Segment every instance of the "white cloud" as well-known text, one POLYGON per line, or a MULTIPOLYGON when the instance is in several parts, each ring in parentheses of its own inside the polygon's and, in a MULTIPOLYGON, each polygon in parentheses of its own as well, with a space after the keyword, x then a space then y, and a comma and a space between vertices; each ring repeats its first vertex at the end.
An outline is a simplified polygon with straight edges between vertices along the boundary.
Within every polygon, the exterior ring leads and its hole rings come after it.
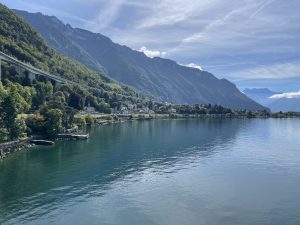
POLYGON ((283 78, 300 76, 300 64, 291 62, 285 63, 287 59, 295 60, 299 58, 300 47, 299 42, 300 37, 299 26, 300 17, 299 10, 300 4, 299 0, 282 0, 231 0, 229 5, 225 0, 154 0, 150 1, 132 0, 85 0, 66 0, 62 1, 56 0, 48 1, 32 0, 28 1, 20 0, 2 0, 11 7, 32 11, 41 11, 55 15, 74 26, 88 29, 108 36, 114 41, 142 51, 149 57, 165 57, 167 51, 167 56, 174 60, 181 62, 187 62, 202 63, 206 69, 211 69, 218 77, 228 73, 227 78, 231 77, 244 79, 269 78, 283 78), (145 47, 139 48, 144 45, 156 50, 150 50, 145 47), (243 64, 251 61, 251 65, 243 64), (259 65, 271 65, 275 66, 256 66, 259 65), (64 14, 58 10, 64 9, 64 14))
POLYGON ((300 98, 300 91, 296 92, 289 92, 280 94, 276 94, 269 97, 269 98, 274 99, 278 99, 287 98, 289 99, 300 98))
POLYGON ((186 65, 185 66, 198 69, 201 70, 202 70, 202 67, 201 66, 194 63, 190 63, 186 65))
POLYGON ((275 64, 273 65, 261 66, 254 68, 229 73, 228 76, 234 78, 257 79, 270 78, 274 79, 286 78, 299 77, 300 73, 300 61, 295 61, 297 62, 283 63, 275 64))
POLYGON ((139 21, 138 28, 152 28, 160 26, 171 26, 180 22, 187 20, 192 16, 198 11, 198 13, 203 10, 203 6, 212 0, 204 0, 200 1, 188 0, 183 1, 181 0, 154 0, 151 6, 147 6, 149 11, 151 11, 151 14, 147 15, 141 20, 139 21))
POLYGON ((144 53, 146 56, 151 58, 158 57, 165 57, 167 53, 165 52, 160 51, 156 50, 152 51, 154 50, 150 50, 146 48, 148 47, 143 46, 139 51, 144 53))
POLYGON ((223 9, 221 12, 222 3, 215 1, 214 7, 210 10, 211 14, 208 18, 207 22, 201 26, 201 20, 195 21, 190 20, 188 24, 198 23, 199 27, 191 30, 182 40, 180 44, 168 50, 169 56, 181 61, 182 56, 188 56, 189 61, 200 62, 207 66, 211 65, 210 69, 217 75, 224 76, 224 73, 231 73, 236 77, 243 77, 243 73, 234 73, 234 71, 243 70, 242 72, 247 72, 244 78, 246 79, 253 75, 257 78, 275 78, 294 77, 300 75, 298 71, 299 66, 290 64, 285 67, 279 68, 278 72, 267 67, 268 71, 255 69, 255 71, 248 65, 238 65, 220 68, 211 68, 215 64, 229 64, 250 61, 258 65, 265 64, 275 64, 285 60, 299 57, 300 45, 297 44, 300 34, 295 26, 288 21, 299 21, 300 17, 295 11, 296 1, 293 1, 293 6, 284 5, 283 1, 270 1, 272 0, 242 1, 237 2, 233 0, 229 7, 223 5, 223 9))
POLYGON ((104 2, 100 5, 103 6, 100 8, 98 13, 91 22, 87 23, 86 28, 87 29, 96 31, 99 30, 103 30, 111 25, 117 18, 120 12, 120 10, 122 6, 125 2, 125 0, 109 0, 111 1, 104 2))

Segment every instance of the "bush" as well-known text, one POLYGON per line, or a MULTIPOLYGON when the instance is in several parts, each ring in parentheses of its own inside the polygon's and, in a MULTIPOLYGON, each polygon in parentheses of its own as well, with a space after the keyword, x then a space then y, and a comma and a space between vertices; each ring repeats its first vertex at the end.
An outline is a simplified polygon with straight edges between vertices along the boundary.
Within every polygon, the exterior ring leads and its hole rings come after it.
POLYGON ((84 130, 85 128, 86 130, 86 122, 85 118, 79 117, 75 117, 74 119, 74 123, 78 125, 80 129, 84 130))
POLYGON ((111 115, 107 115, 103 117, 103 119, 108 120, 114 120, 114 117, 111 115))
POLYGON ((91 115, 89 113, 85 118, 86 125, 91 126, 94 122, 94 121, 91 115))
POLYGON ((29 134, 35 133, 36 134, 45 134, 45 123, 43 117, 37 115, 34 115, 27 117, 25 121, 27 126, 27 130, 29 134))

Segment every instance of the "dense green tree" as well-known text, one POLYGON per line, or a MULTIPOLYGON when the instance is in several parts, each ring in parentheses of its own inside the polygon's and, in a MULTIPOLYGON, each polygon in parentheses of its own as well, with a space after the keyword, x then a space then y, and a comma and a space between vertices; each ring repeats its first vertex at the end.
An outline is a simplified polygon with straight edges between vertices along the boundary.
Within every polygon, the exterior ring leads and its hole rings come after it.
POLYGON ((0 143, 5 142, 8 140, 8 136, 9 134, 6 128, 0 128, 0 143))
POLYGON ((53 84, 52 86, 51 82, 43 83, 44 82, 39 82, 35 84, 34 87, 36 93, 33 98, 33 106, 37 108, 42 105, 46 103, 45 102, 51 98, 53 94, 53 84))
POLYGON ((63 113, 62 120, 63 127, 67 128, 71 128, 74 122, 74 118, 76 114, 77 112, 78 114, 78 110, 75 109, 71 107, 67 106, 66 106, 62 112, 63 113))
POLYGON ((76 109, 81 110, 84 108, 85 104, 85 97, 80 95, 81 94, 75 93, 71 93, 69 96, 69 106, 70 106, 76 109))
POLYGON ((15 121, 18 114, 16 100, 13 95, 7 95, 2 102, 0 107, 1 117, 1 124, 3 128, 7 129, 9 136, 10 139, 14 139, 14 134, 13 130, 15 126, 15 121))
POLYGON ((0 105, 6 95, 6 91, 4 87, 3 86, 2 82, 0 80, 0 105))
POLYGON ((44 134, 46 133, 45 128, 45 124, 44 119, 41 115, 37 115, 37 114, 35 115, 31 115, 27 117, 25 121, 26 123, 27 128, 27 132, 30 134, 44 134))
POLYGON ((22 120, 17 118, 18 114, 23 112, 29 109, 31 100, 31 91, 29 88, 25 88, 18 84, 10 82, 11 81, 6 81, 6 88, 3 87, 2 82, 0 85, 1 100, 0 103, 0 114, 1 116, 0 123, 2 130, 2 135, 7 134, 9 139, 12 140, 18 139, 26 130, 26 123, 22 120))
POLYGON ((24 87, 17 83, 13 83, 8 80, 5 80, 6 84, 5 87, 8 95, 12 97, 16 105, 17 113, 20 113, 25 112, 29 109, 31 105, 32 93, 33 90, 27 87, 24 87))
POLYGON ((50 137, 54 137, 57 134, 63 131, 62 121, 63 119, 63 114, 61 110, 57 109, 48 109, 50 110, 46 111, 44 116, 45 118, 45 126, 46 132, 50 137))
POLYGON ((20 138, 21 136, 25 136, 25 134, 27 127, 25 121, 22 119, 20 119, 16 118, 14 122, 11 130, 10 131, 10 136, 11 140, 14 140, 20 138))

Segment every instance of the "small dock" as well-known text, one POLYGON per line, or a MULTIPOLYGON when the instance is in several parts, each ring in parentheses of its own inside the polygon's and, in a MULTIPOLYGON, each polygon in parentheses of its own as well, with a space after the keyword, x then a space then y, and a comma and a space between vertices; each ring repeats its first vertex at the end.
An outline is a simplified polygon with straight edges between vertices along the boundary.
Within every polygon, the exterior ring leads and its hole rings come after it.
POLYGON ((80 140, 85 140, 89 139, 89 134, 59 134, 55 136, 57 137, 55 138, 60 139, 65 139, 80 140))
POLYGON ((41 140, 31 140, 30 143, 37 145, 51 146, 55 144, 53 141, 41 140))

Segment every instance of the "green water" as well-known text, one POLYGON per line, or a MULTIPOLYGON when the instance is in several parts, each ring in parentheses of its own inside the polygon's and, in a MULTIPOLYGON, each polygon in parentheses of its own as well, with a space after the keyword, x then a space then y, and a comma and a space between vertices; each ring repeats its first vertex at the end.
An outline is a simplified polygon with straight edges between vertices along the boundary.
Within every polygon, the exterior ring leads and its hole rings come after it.
POLYGON ((94 128, 90 133, 90 141, 58 141, 54 147, 37 147, 11 155, 0 163, 0 224, 82 224, 86 225, 101 224, 144 225, 293 225, 300 225, 300 120, 290 119, 215 120, 193 120, 165 120, 134 122, 94 128))

